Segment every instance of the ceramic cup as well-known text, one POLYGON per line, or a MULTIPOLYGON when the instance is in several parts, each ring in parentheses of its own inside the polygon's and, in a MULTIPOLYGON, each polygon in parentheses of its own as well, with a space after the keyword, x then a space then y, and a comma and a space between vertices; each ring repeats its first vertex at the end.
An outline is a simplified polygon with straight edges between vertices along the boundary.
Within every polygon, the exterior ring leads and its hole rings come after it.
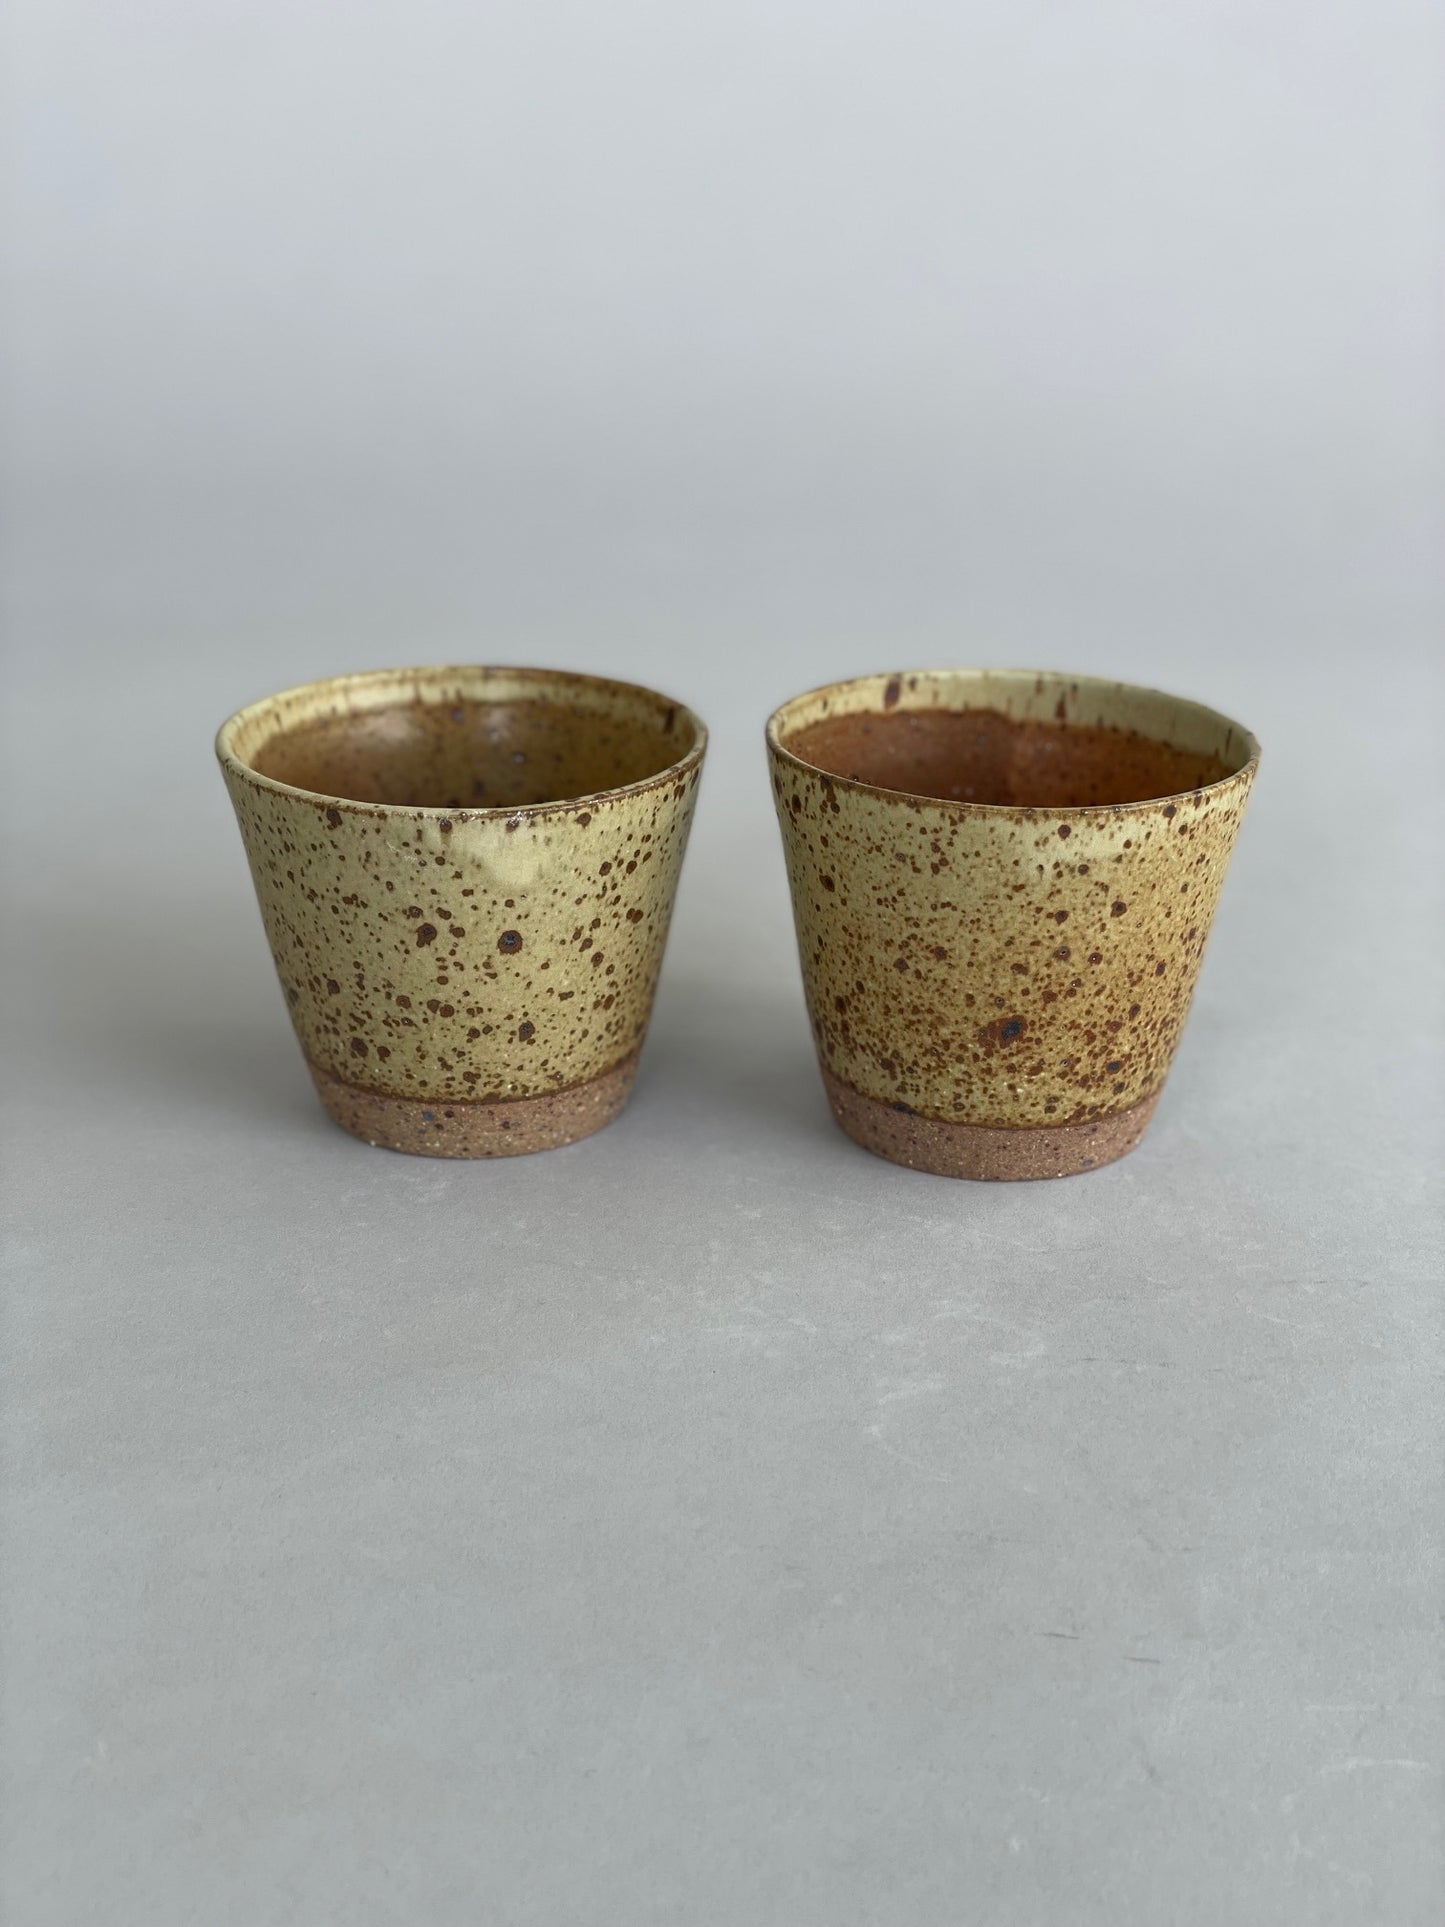
POLYGON ((837 1122, 876 1155, 932 1173, 973 1178, 1057 1177, 1105 1165, 1135 1147, 1151 1119, 1186 1017, 1221 885, 1254 779, 1260 748, 1248 730, 1199 704, 1125 684, 1033 672, 966 670, 879 675, 831 685, 788 702, 768 722, 767 745, 790 882, 805 988, 824 1083, 837 1122))
POLYGON ((615 1118, 627 1100, 648 1022, 705 750, 706 729, 690 710, 645 688, 590 676, 534 669, 451 667, 374 672, 305 685, 242 709, 220 728, 216 749, 242 832, 273 957, 312 1078, 332 1119, 369 1143, 437 1157, 482 1157, 544 1150, 587 1136, 615 1118))

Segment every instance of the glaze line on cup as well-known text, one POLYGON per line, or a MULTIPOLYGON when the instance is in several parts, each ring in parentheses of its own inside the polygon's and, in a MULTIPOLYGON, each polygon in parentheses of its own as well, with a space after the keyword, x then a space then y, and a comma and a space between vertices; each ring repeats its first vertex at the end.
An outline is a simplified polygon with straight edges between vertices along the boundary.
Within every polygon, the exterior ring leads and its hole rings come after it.
POLYGON ((1099 1167, 1132 1150, 1147 1128, 1184 1025, 1216 904, 1259 760, 1250 732, 1206 706, 1131 685, 1033 671, 933 670, 860 678, 795 697, 769 719, 767 742, 812 1028, 831 1108, 848 1135, 885 1158, 942 1175, 1000 1178, 1063 1175, 1099 1167), (1024 771, 1048 773, 1050 749, 1084 741, 1090 731, 1116 732, 1120 766, 1198 768, 1216 776, 1179 792, 1086 803, 1003 803, 917 793, 845 773, 868 759, 896 772, 876 746, 884 732, 926 735, 964 715, 980 740, 1018 734, 1024 771), (854 747, 827 770, 795 752, 800 733, 841 717, 854 747))
POLYGON ((222 726, 215 745, 242 832, 273 957, 302 1050, 325 1108, 342 1127, 376 1145, 438 1157, 488 1157, 551 1148, 592 1134, 624 1108, 649 1020, 706 746, 706 728, 687 707, 637 685, 562 671, 461 666, 372 672, 301 686, 242 709, 222 726), (560 794, 570 777, 598 786, 560 794))

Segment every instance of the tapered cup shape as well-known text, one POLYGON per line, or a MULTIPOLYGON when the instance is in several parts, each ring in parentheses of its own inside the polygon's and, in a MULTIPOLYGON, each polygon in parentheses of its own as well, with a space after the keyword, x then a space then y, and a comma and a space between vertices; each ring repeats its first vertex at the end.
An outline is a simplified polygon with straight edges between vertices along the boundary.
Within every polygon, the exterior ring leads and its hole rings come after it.
POLYGON ((706 745, 705 727, 689 709, 631 684, 540 669, 452 667, 373 672, 306 685, 243 709, 222 726, 216 748, 242 832, 271 949, 310 1074, 331 1117, 357 1137, 397 1150, 454 1158, 508 1155, 565 1145, 608 1124, 626 1104, 648 1023, 706 745))
POLYGON ((1184 1025, 1215 908, 1258 764, 1259 744, 1240 724, 1190 701, 1123 684, 1030 671, 903 672, 838 683, 785 703, 766 728, 771 776, 784 843, 807 1001, 825 1087, 837 1122, 862 1146, 900 1164, 955 1177, 1022 1178, 1069 1175, 1109 1163, 1135 1147, 1149 1123, 1184 1025))

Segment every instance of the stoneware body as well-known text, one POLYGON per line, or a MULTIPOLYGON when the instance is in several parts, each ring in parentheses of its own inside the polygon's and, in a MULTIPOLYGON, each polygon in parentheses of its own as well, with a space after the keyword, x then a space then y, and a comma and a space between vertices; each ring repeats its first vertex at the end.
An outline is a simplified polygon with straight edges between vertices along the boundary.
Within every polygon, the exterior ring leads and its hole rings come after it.
POLYGON ((545 670, 464 667, 375 672, 307 685, 245 708, 221 727, 216 748, 242 832, 273 957, 303 1052, 322 1101, 339 1125, 374 1144, 439 1157, 484 1157, 546 1149, 589 1135, 616 1116, 628 1098, 650 1013, 705 749, 705 728, 687 708, 634 685, 545 670))
POLYGON ((1019 671, 933 671, 864 678, 808 693, 776 711, 767 728, 771 775, 786 855, 807 1001, 827 1095, 840 1126, 873 1153, 928 1172, 978 1178, 1056 1177, 1095 1168, 1132 1150, 1148 1125, 1186 1018, 1213 914, 1256 770, 1259 746, 1246 730, 1202 706, 1128 685, 1019 671), (949 730, 965 757, 933 756, 926 795, 908 791, 926 763, 930 731, 949 730), (1149 791, 1184 775, 1190 784, 1164 796, 1149 791), (990 765, 972 781, 967 753, 990 765))

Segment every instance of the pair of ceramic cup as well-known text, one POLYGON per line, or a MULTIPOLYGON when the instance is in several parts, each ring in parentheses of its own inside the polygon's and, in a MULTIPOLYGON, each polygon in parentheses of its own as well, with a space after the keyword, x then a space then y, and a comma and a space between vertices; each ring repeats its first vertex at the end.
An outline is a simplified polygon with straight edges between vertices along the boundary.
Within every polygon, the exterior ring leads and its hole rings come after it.
MULTIPOLYGON (((963 670, 867 676, 802 695, 774 713, 765 732, 809 1010, 826 1093, 841 1128, 873 1153, 927 1172, 974 1178, 1056 1177, 1104 1165, 1134 1148, 1149 1123, 1179 1038, 1260 752, 1250 733, 1207 707, 1129 685, 1027 672, 963 670)), ((309 684, 240 710, 216 740, 293 1024, 322 1102, 336 1123, 373 1145, 463 1159, 539 1151, 589 1136, 625 1106, 647 1027, 706 747, 705 725, 688 708, 639 685, 549 670, 465 667, 382 671, 309 684)))

